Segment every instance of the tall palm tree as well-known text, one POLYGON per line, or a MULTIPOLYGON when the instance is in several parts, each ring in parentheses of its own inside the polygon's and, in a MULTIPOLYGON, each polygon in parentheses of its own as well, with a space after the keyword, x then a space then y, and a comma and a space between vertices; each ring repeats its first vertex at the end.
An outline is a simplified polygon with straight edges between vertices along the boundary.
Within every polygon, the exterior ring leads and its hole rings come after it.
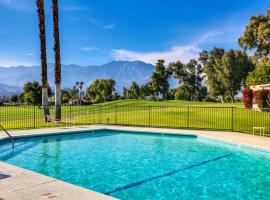
POLYGON ((55 67, 55 104, 56 108, 55 113, 55 120, 60 121, 61 121, 61 66, 60 49, 60 45, 59 26, 58 5, 58 0, 52 0, 53 21, 54 39, 54 47, 55 67))
POLYGON ((48 98, 48 84, 47 67, 47 63, 46 44, 46 40, 45 21, 44 4, 44 0, 38 0, 36 1, 38 14, 39 22, 39 29, 40 35, 39 33, 40 39, 40 49, 41 65, 42 91, 42 104, 44 111, 45 120, 47 123, 47 116, 51 114, 49 113, 48 98))
POLYGON ((79 106, 80 102, 80 96, 79 83, 80 85, 79 81, 76 81, 75 85, 76 84, 77 98, 78 102, 77 103, 79 106))
POLYGON ((78 91, 77 95, 79 96, 79 83, 80 85, 79 81, 76 81, 75 85, 76 84, 77 91, 78 91))
POLYGON ((82 104, 82 100, 83 90, 83 86, 84 82, 82 81, 80 81, 79 86, 79 94, 80 102, 80 106, 82 104))

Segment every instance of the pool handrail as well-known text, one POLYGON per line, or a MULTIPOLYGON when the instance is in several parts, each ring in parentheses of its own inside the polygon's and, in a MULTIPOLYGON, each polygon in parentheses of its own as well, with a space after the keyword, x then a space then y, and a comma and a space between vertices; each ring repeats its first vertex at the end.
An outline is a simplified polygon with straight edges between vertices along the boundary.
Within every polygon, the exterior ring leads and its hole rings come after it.
POLYGON ((14 143, 14 139, 8 131, 0 124, 0 128, 7 134, 10 139, 12 143, 12 148, 13 150, 15 146, 14 143))

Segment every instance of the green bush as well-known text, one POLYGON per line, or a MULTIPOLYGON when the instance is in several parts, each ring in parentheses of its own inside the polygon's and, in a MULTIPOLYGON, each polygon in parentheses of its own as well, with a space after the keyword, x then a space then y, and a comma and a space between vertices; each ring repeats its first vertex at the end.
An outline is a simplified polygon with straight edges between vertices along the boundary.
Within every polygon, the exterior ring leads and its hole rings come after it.
POLYGON ((249 74, 246 81, 246 84, 250 86, 255 85, 266 84, 270 83, 270 61, 266 61, 262 62, 262 61, 258 63, 255 69, 255 70, 250 73, 249 74))

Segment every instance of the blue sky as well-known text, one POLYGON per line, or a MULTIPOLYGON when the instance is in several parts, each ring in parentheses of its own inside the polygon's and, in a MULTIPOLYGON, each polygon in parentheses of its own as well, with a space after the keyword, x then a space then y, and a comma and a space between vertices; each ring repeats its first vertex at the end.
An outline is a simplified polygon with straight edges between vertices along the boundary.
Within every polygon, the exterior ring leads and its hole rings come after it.
MULTIPOLYGON (((165 0, 138 0, 134 1, 128 0, 59 0, 62 61, 63 64, 98 65, 114 60, 141 60, 152 64, 158 59, 164 59, 168 62, 178 60, 185 62, 192 58, 196 58, 199 52, 203 49, 207 50, 215 46, 226 48, 238 48, 237 40, 243 31, 251 15, 264 14, 270 4, 269 0, 165 0)), ((32 65, 39 64, 39 53, 38 20, 36 10, 35 0, 0 0, 0 66, 23 65, 32 65)), ((47 43, 48 61, 53 63, 53 48, 51 6, 51 0, 45 0, 46 8, 47 43)))

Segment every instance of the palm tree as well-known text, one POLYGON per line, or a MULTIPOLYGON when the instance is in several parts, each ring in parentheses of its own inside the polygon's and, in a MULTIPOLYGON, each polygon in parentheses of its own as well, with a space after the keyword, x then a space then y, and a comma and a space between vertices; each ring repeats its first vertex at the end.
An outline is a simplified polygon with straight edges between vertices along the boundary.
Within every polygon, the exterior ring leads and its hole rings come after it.
POLYGON ((59 26, 58 7, 58 0, 52 0, 53 21, 54 41, 54 47, 55 67, 55 104, 56 108, 55 113, 55 120, 57 121, 61 121, 61 66, 60 49, 60 45, 59 26))
POLYGON ((38 0, 36 1, 38 14, 39 22, 39 29, 40 35, 39 33, 40 39, 40 50, 41 64, 42 90, 42 104, 44 111, 45 120, 47 123, 47 116, 51 114, 49 113, 48 100, 48 86, 47 67, 47 63, 46 44, 46 39, 45 22, 44 3, 44 1, 42 0, 38 0))
POLYGON ((75 100, 76 102, 78 92, 76 91, 78 91, 76 86, 75 85, 71 91, 70 91, 72 103, 73 106, 74 104, 75 100))
POLYGON ((78 90, 78 88, 80 83, 78 82, 80 81, 76 81, 76 83, 75 83, 78 90))
POLYGON ((76 83, 76 87, 77 95, 76 93, 77 97, 77 101, 78 99, 77 103, 79 106, 80 101, 80 96, 79 83, 80 85, 79 81, 76 81, 75 85, 76 83))
POLYGON ((84 82, 82 80, 79 84, 79 94, 80 102, 80 106, 82 103, 82 98, 83 86, 84 82))

